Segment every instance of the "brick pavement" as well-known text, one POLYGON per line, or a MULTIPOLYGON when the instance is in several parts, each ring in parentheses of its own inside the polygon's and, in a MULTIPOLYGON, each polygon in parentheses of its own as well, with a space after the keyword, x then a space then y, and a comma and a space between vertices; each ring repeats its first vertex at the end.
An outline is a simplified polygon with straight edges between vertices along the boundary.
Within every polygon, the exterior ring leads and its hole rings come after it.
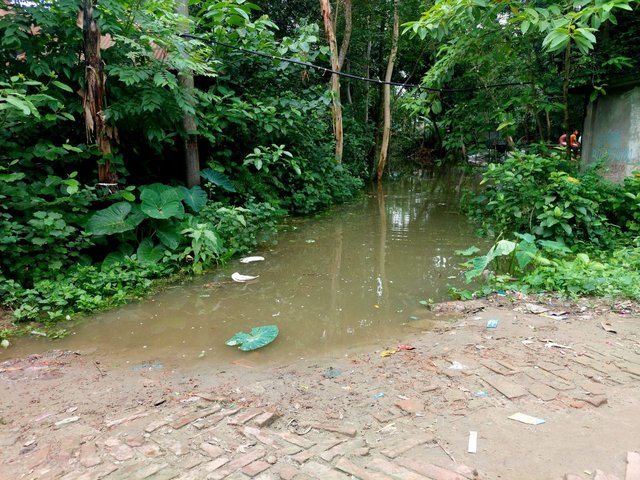
MULTIPOLYGON (((533 326, 525 324, 489 334, 479 323, 461 322, 438 333, 440 342, 423 351, 401 352, 388 359, 372 354, 351 362, 352 374, 329 380, 318 375, 317 389, 323 389, 325 396, 314 399, 309 387, 300 383, 304 376, 277 394, 226 396, 214 389, 190 392, 179 400, 127 411, 117 418, 95 416, 90 420, 64 413, 48 420, 35 438, 30 426, 9 424, 9 432, 0 435, 0 479, 127 480, 241 480, 305 480, 451 480, 544 478, 525 471, 503 474, 478 471, 474 456, 466 453, 466 443, 461 441, 454 445, 447 438, 452 428, 439 426, 441 421, 472 420, 498 412, 506 428, 519 428, 504 412, 546 412, 547 420, 602 409, 613 403, 620 389, 638 388, 640 361, 638 345, 621 338, 619 342, 595 345, 590 341, 561 346, 551 345, 547 334, 522 335, 528 331, 542 331, 554 322, 548 319, 533 326), (375 377, 355 380, 359 363, 376 372, 375 377), (387 391, 384 397, 374 396, 383 386, 387 391), (318 403, 332 397, 333 403, 318 403), (396 393, 388 391, 392 381, 396 393)), ((623 452, 627 462, 619 468, 626 473, 626 480, 638 480, 640 454, 623 452)), ((565 478, 617 478, 600 470, 568 472, 565 478)), ((480 442, 491 443, 481 431, 480 442)), ((529 433, 536 427, 522 426, 529 433)), ((490 457, 490 450, 478 453, 490 457)))

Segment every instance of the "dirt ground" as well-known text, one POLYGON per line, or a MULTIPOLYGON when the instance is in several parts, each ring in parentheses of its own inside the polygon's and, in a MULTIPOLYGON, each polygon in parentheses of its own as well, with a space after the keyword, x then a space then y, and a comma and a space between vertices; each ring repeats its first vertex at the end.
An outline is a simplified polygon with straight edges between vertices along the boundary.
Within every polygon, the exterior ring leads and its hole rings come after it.
POLYGON ((486 300, 436 305, 412 323, 416 331, 399 345, 375 345, 360 352, 303 360, 291 365, 260 365, 250 354, 242 364, 220 365, 215 371, 111 368, 108 360, 88 353, 55 351, 0 363, 0 479, 261 479, 461 480, 466 479, 640 479, 640 310, 632 303, 609 305, 584 300, 577 305, 544 298, 495 296, 486 300), (518 412, 545 421, 534 425, 508 418, 518 412), (477 432, 477 452, 469 453, 470 432, 477 432), (489 320, 498 320, 495 328, 487 327, 489 320))

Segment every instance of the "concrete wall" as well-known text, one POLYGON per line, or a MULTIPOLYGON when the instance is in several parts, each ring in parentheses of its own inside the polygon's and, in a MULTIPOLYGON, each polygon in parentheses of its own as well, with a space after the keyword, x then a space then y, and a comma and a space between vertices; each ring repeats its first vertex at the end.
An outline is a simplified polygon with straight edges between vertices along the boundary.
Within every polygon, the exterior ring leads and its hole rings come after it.
POLYGON ((607 170, 606 176, 612 180, 618 182, 640 169, 640 85, 623 89, 610 91, 604 96, 599 97, 595 102, 589 104, 582 137, 582 162, 586 165, 591 163, 602 157, 606 159, 607 170))

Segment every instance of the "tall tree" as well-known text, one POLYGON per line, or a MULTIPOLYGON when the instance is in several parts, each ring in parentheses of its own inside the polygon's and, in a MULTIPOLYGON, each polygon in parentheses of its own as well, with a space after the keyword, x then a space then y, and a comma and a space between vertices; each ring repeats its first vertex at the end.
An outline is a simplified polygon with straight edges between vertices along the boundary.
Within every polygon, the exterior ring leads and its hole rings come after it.
POLYGON ((384 113, 382 139, 377 169, 377 180, 380 181, 383 175, 386 162, 388 155, 388 151, 391 134, 391 90, 389 82, 391 82, 396 57, 398 48, 399 26, 399 0, 394 0, 393 28, 392 35, 392 43, 389 55, 385 77, 385 83, 383 87, 383 107, 384 113))
POLYGON ((110 189, 114 189, 118 174, 112 169, 111 158, 111 129, 106 126, 104 118, 104 105, 105 87, 104 64, 101 57, 100 46, 101 35, 100 29, 95 20, 93 0, 83 0, 82 21, 84 44, 85 70, 85 84, 83 103, 87 143, 96 143, 102 155, 103 162, 98 165, 98 178, 100 183, 107 184, 110 189))
MULTIPOLYGON (((185 165, 185 181, 188 187, 192 187, 200 184, 200 167, 198 141, 197 124, 194 115, 188 112, 183 112, 182 122, 185 133, 183 149, 185 165)), ((194 83, 193 72, 186 70, 179 75, 179 81, 180 85, 187 97, 191 99, 190 102, 193 107, 194 103, 193 99, 194 83)), ((189 0, 178 0, 177 5, 178 14, 183 17, 182 28, 182 33, 189 33, 189 9, 188 11, 189 0)), ((185 50, 182 57, 188 57, 189 53, 185 50)))
MULTIPOLYGON (((333 71, 337 72, 341 71, 348 50, 352 28, 352 7, 351 0, 344 0, 344 14, 345 24, 344 33, 341 46, 339 52, 336 37, 337 14, 334 20, 331 15, 331 6, 329 0, 320 0, 320 7, 324 22, 324 26, 330 50, 331 67, 333 71)), ((342 163, 344 145, 343 130, 343 120, 340 87, 340 78, 338 74, 334 73, 331 80, 332 102, 332 116, 334 133, 336 141, 335 154, 335 159, 338 164, 342 163)), ((338 9, 339 1, 336 5, 336 12, 338 9)))

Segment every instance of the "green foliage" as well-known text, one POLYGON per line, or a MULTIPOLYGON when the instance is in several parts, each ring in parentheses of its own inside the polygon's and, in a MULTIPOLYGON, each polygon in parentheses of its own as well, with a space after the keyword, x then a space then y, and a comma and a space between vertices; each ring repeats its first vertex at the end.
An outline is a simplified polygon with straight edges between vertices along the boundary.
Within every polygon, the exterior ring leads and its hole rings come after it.
MULTIPOLYGON (((569 295, 594 295, 640 299, 638 267, 640 260, 640 250, 638 246, 638 212, 639 176, 635 175, 626 179, 623 185, 614 185, 598 175, 596 169, 577 172, 577 166, 553 154, 547 157, 538 155, 514 155, 503 164, 490 166, 483 176, 483 185, 478 193, 467 195, 470 213, 476 220, 481 221, 485 230, 499 232, 504 236, 516 240, 500 240, 484 255, 476 257, 467 263, 466 279, 470 281, 483 275, 493 289, 532 291, 554 291, 569 295)), ((471 248, 457 253, 463 255, 474 255, 478 250, 471 248)))
POLYGON ((599 245, 610 245, 616 234, 616 229, 611 226, 609 217, 614 214, 604 200, 615 191, 615 187, 598 177, 596 167, 579 173, 576 164, 567 161, 559 155, 544 156, 514 152, 501 164, 491 164, 483 174, 480 191, 466 202, 468 212, 485 230, 508 235, 514 233, 531 233, 540 238, 561 241, 570 246, 579 243, 593 243, 599 245))
MULTIPOLYGON (((492 247, 487 255, 475 258, 468 265, 471 269, 466 273, 468 281, 484 272, 491 287, 484 287, 482 294, 494 290, 516 290, 526 292, 539 292, 552 291, 571 296, 586 295, 603 296, 613 298, 621 297, 640 300, 640 249, 637 244, 616 248, 610 251, 594 251, 590 254, 582 253, 575 254, 561 243, 536 240, 534 236, 526 235, 508 243, 513 249, 503 249, 498 253, 496 246, 492 247), (490 265, 494 270, 487 270, 490 265)), ((469 291, 457 291, 453 294, 460 297, 469 296, 469 291)))
POLYGON ((134 259, 129 258, 106 269, 99 270, 96 266, 75 266, 53 278, 38 280, 30 287, 25 287, 20 283, 8 280, 0 281, 0 294, 5 305, 12 306, 14 318, 18 321, 35 320, 47 322, 55 322, 77 312, 91 313, 123 304, 148 292, 152 285, 152 280, 168 273, 166 267, 156 264, 142 265, 134 259))
POLYGON ((174 217, 180 220, 184 215, 185 211, 182 203, 183 197, 178 189, 169 186, 157 184, 141 187, 140 201, 141 200, 140 208, 144 214, 151 218, 158 219, 169 219, 174 217))
POLYGON ((221 172, 215 171, 210 168, 208 168, 201 171, 200 174, 203 179, 215 186, 219 186, 224 190, 232 193, 237 191, 231 182, 228 177, 221 172))
POLYGON ((640 234, 640 172, 634 172, 633 176, 626 177, 621 189, 621 195, 616 196, 609 200, 618 216, 619 220, 618 222, 621 227, 624 228, 634 235, 640 234))
POLYGON ((89 220, 87 224, 87 232, 96 235, 111 235, 126 232, 134 229, 144 220, 144 214, 139 208, 133 209, 129 202, 119 202, 102 210, 95 212, 89 220))
POLYGON ((195 186, 188 190, 186 187, 179 187, 178 189, 181 196, 181 200, 190 207, 190 208, 194 213, 198 213, 206 204, 208 200, 207 194, 200 186, 195 186))

